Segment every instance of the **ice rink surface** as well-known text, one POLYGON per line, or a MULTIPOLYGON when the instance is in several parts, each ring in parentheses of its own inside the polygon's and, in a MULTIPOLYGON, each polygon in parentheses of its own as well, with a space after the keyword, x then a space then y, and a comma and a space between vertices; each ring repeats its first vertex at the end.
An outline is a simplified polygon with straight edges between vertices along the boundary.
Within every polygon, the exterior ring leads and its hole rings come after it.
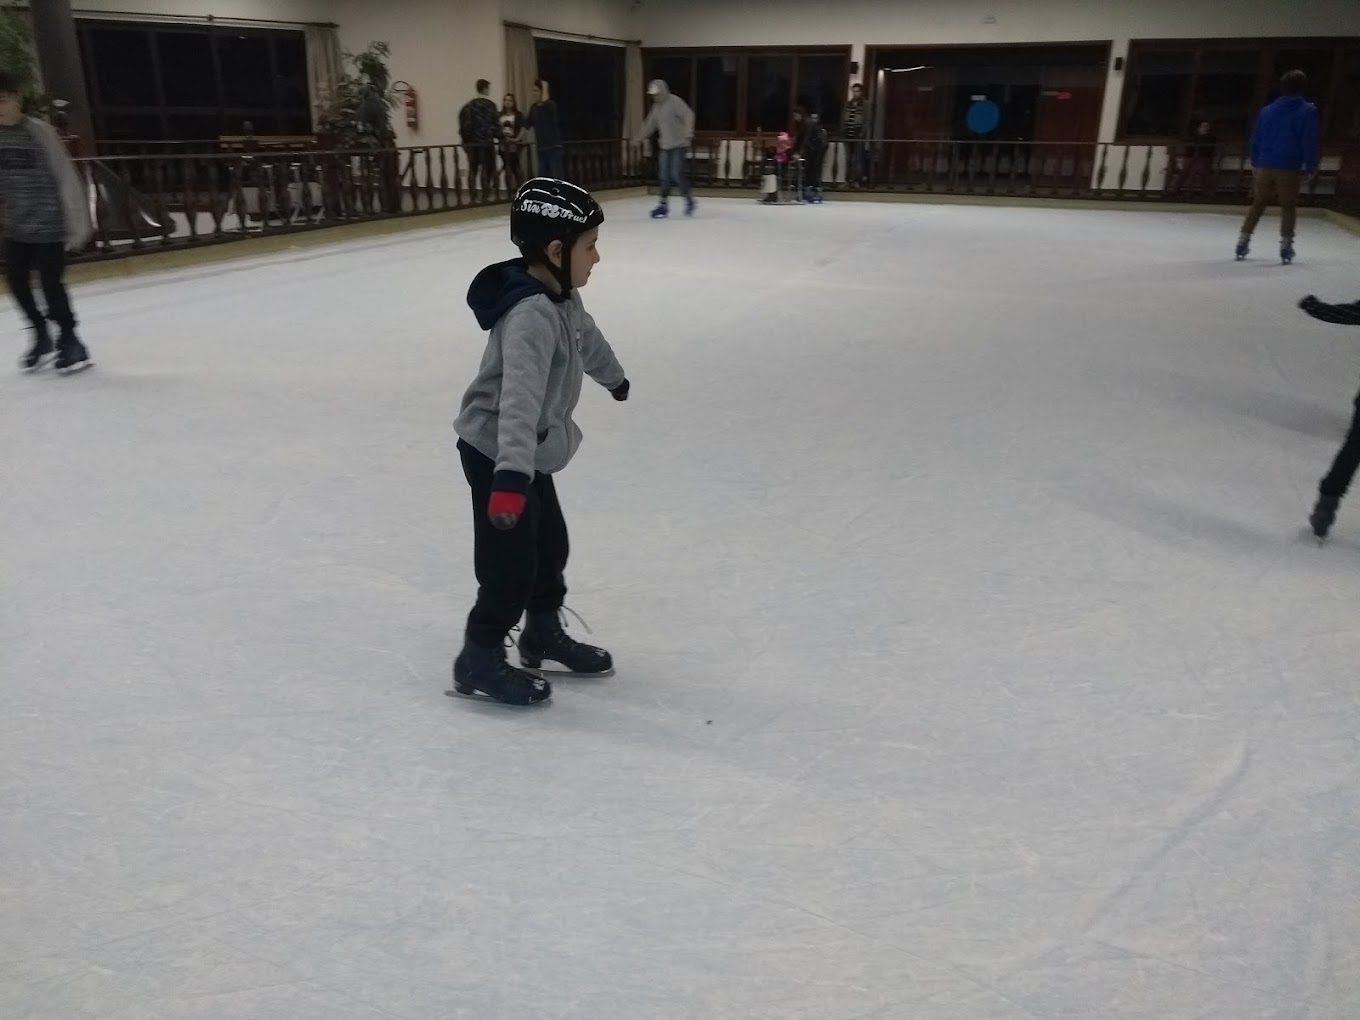
MULTIPOLYGON (((1360 240, 1321 220, 1303 220, 1295 266, 1274 262, 1274 218, 1261 225, 1253 260, 1233 263, 1234 216, 846 203, 769 210, 747 200, 707 200, 694 220, 649 221, 643 198, 609 203, 596 278, 583 294, 634 384, 626 405, 588 383, 578 416, 587 439, 558 482, 573 536, 570 599, 620 666, 613 680, 560 682, 549 707, 520 711, 443 697, 473 588, 470 509, 449 426, 485 343, 463 298, 475 270, 512 254, 500 220, 76 288, 75 303, 97 368, 73 379, 0 372, 0 818, 0 1016, 18 1018, 440 1018, 966 1020, 981 1018, 1348 1018, 1360 1015, 1360 507, 1345 506, 1327 548, 1301 535, 1316 484, 1344 434, 1360 374, 1360 336, 1293 308, 1310 291, 1335 302, 1360 297, 1360 240)), ((21 322, 6 302, 0 326, 17 358, 21 322)))

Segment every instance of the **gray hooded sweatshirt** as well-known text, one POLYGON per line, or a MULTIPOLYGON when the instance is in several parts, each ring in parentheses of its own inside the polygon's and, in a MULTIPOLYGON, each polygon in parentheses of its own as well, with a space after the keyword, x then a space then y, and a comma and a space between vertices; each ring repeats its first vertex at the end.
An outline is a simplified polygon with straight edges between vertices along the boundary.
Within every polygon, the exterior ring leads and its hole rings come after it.
POLYGON ((478 375, 466 392, 454 427, 459 437, 495 463, 494 488, 525 492, 535 472, 549 474, 562 470, 574 456, 583 435, 571 417, 580 397, 584 373, 611 391, 624 383, 625 374, 611 348, 585 309, 576 290, 565 298, 548 290, 528 273, 523 259, 488 266, 476 276, 467 298, 482 328, 491 330, 478 375))
MULTIPOLYGON (((35 142, 43 154, 57 191, 62 221, 65 246, 72 251, 78 251, 88 244, 93 232, 85 181, 73 162, 57 132, 46 122, 25 116, 20 125, 35 142)), ((24 190, 33 184, 33 175, 27 175, 22 186, 18 181, 6 182, 5 199, 16 206, 31 205, 36 197, 24 190)))
POLYGON ((655 89, 653 104, 641 128, 640 138, 645 139, 655 132, 659 132, 659 144, 661 149, 666 150, 688 146, 693 139, 695 120, 694 112, 685 101, 671 93, 664 80, 657 79, 650 83, 649 90, 655 89))

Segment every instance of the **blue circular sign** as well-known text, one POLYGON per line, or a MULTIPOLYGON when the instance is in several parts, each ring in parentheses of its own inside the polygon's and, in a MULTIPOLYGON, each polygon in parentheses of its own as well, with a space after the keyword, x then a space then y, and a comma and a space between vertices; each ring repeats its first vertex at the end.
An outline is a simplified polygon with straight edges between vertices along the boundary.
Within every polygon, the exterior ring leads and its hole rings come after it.
POLYGON ((973 102, 967 111, 966 120, 968 128, 976 134, 987 134, 996 129, 1000 120, 1000 109, 993 101, 984 99, 973 102))

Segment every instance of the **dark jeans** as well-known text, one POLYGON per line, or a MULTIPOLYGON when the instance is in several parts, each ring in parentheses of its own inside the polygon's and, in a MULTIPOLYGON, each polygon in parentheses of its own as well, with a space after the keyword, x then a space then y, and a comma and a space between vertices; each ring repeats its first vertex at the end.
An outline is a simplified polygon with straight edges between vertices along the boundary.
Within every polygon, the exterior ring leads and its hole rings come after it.
POLYGON ((569 555, 568 534, 551 475, 536 473, 528 490, 525 513, 514 528, 503 532, 492 525, 486 513, 495 469, 494 462, 460 439, 457 445, 471 493, 474 527, 474 564, 479 586, 477 600, 467 620, 467 638, 480 646, 496 649, 525 612, 549 612, 561 608, 567 591, 563 574, 569 555))
POLYGON ((1319 486, 1320 495, 1340 498, 1344 497, 1360 465, 1360 394, 1357 394, 1353 419, 1348 433, 1327 476, 1323 478, 1319 486))
POLYGON ((520 159, 520 150, 516 147, 503 147, 501 151, 506 182, 507 192, 512 196, 523 182, 523 175, 520 159))
POLYGON ((539 175, 560 180, 565 180, 564 157, 564 148, 560 146, 554 146, 540 149, 538 154, 539 158, 539 175))
POLYGON ((7 240, 5 244, 6 279, 15 301, 27 316, 34 328, 42 328, 45 317, 58 324, 63 333, 73 332, 75 325, 75 318, 63 280, 66 264, 65 245, 61 242, 36 244, 7 240), (46 317, 38 307, 32 290, 31 277, 35 269, 39 275, 47 304, 46 317))
POLYGON ((687 172, 688 154, 687 146, 679 146, 671 149, 660 149, 658 155, 658 170, 661 201, 666 202, 673 188, 686 198, 692 194, 687 172))
POLYGON ((847 139, 845 144, 846 158, 846 180, 850 183, 861 183, 867 181, 868 175, 868 147, 865 141, 861 139, 847 139))
POLYGON ((489 144, 470 144, 465 147, 469 163, 468 188, 470 194, 475 195, 479 187, 485 197, 492 197, 495 191, 496 167, 496 157, 495 146, 489 144))

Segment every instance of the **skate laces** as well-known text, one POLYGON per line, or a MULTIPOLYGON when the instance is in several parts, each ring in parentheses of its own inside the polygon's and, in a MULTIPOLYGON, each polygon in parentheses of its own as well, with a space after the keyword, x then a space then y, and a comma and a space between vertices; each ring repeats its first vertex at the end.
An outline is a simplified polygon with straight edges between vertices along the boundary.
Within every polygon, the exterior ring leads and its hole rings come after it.
POLYGON ((564 605, 559 610, 559 618, 564 630, 568 623, 565 613, 575 617, 578 622, 587 634, 593 634, 593 632, 581 615, 575 611, 564 605))

